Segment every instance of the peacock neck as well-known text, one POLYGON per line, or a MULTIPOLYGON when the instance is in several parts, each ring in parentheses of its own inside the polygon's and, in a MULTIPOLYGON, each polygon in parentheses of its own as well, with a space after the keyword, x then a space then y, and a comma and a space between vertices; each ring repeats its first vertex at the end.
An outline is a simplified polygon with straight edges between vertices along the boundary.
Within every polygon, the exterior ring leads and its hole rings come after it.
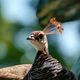
POLYGON ((47 56, 49 55, 43 51, 38 51, 36 56, 35 59, 40 59, 40 58, 44 59, 46 55, 47 56))
POLYGON ((33 66, 35 65, 40 66, 42 66, 40 65, 44 63, 44 62, 50 55, 46 53, 46 54, 42 51, 38 51, 34 61, 33 66))
POLYGON ((42 50, 38 50, 37 53, 38 54, 42 54, 40 53, 45 54, 47 54, 45 55, 49 54, 48 47, 43 48, 42 50))
POLYGON ((40 57, 45 58, 44 56, 48 56, 49 55, 48 52, 44 51, 38 51, 36 56, 35 59, 36 59, 40 57))

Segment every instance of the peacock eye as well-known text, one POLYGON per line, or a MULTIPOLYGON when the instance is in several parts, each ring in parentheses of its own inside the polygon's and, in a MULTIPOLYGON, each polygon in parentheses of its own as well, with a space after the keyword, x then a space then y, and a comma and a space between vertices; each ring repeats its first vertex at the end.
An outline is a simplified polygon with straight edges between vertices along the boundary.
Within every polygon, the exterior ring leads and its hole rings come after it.
POLYGON ((38 36, 41 40, 43 37, 43 35, 41 34, 38 36))
POLYGON ((34 38, 39 41, 39 37, 34 38))
POLYGON ((39 36, 35 37, 36 41, 37 39, 38 41, 43 39, 43 35, 41 34, 39 36))

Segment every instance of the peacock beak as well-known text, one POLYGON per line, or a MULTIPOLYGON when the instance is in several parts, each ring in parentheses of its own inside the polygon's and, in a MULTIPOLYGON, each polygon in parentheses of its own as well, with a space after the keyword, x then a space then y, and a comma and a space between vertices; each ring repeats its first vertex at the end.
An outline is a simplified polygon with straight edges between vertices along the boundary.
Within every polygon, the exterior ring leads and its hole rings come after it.
POLYGON ((28 38, 27 36, 27 40, 31 40, 31 39, 30 35, 28 38))
POLYGON ((29 36, 28 38, 27 36, 27 40, 30 40, 29 36))
POLYGON ((28 39, 26 40, 34 40, 34 37, 30 36, 26 38, 28 39))

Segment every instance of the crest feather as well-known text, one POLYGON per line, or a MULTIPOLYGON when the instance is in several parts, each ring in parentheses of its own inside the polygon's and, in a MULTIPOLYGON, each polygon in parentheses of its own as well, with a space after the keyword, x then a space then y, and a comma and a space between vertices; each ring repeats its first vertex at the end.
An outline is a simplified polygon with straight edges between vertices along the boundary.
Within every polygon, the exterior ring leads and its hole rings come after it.
POLYGON ((61 33, 63 32, 63 28, 62 27, 60 22, 59 24, 58 20, 57 22, 55 18, 51 18, 49 24, 44 28, 43 32, 48 35, 49 34, 55 34, 56 32, 56 30, 61 33))

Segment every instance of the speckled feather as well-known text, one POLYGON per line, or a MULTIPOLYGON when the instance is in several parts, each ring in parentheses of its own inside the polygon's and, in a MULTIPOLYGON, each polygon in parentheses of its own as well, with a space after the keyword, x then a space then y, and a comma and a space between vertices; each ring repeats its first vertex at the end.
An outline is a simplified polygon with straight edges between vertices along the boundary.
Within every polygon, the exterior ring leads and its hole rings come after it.
POLYGON ((52 56, 48 54, 44 54, 42 51, 38 51, 37 55, 32 66, 32 67, 29 72, 24 78, 23 80, 76 80, 72 72, 68 71, 62 67, 62 65, 58 62, 59 61, 54 58, 52 58, 52 56))
POLYGON ((56 21, 56 20, 55 18, 51 18, 50 21, 50 23, 42 30, 44 31, 33 31, 32 33, 28 38, 32 44, 37 50, 38 51, 33 64, 32 67, 28 73, 24 78, 23 80, 76 80, 72 72, 69 71, 63 68, 63 67, 58 60, 57 60, 50 55, 49 54, 48 47, 47 36, 45 35, 54 34, 55 30, 56 30, 60 33, 64 32, 63 31, 63 29, 60 23, 56 21))

